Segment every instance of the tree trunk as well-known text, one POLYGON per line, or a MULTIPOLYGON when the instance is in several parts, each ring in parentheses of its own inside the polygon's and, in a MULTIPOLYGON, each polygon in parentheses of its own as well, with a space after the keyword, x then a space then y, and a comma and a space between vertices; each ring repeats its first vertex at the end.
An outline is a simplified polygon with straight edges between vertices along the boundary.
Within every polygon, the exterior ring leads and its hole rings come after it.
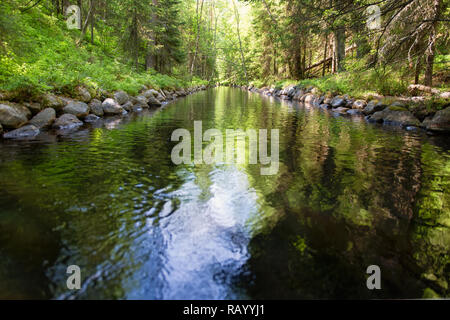
POLYGON ((245 79, 246 83, 248 83, 247 69, 246 68, 244 55, 243 53, 241 39, 240 34, 239 19, 239 15, 238 10, 236 5, 235 0, 233 0, 234 11, 236 20, 237 36, 238 34, 239 45, 241 57, 241 60, 244 71, 245 79))
POLYGON ((343 66, 343 61, 345 58, 345 29, 344 27, 340 27, 335 30, 334 35, 335 33, 335 49, 334 47, 335 55, 334 53, 335 59, 335 71, 340 72, 345 71, 344 64, 343 66))
POLYGON ((435 55, 436 40, 437 32, 437 25, 440 14, 440 8, 441 0, 434 0, 434 20, 432 24, 432 29, 429 38, 429 42, 428 47, 426 53, 426 61, 425 82, 424 80, 425 85, 431 87, 433 82, 433 71, 435 55))

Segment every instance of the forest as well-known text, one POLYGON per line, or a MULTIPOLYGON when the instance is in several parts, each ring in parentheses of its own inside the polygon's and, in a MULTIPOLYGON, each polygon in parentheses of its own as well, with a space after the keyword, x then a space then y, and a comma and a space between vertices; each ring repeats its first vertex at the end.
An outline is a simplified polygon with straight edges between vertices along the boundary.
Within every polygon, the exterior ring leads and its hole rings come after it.
POLYGON ((408 86, 415 84, 447 91, 449 86, 449 0, 182 0, 77 0, 5 0, 0 5, 0 90, 26 93, 49 91, 63 92, 80 85, 136 93, 144 83, 159 87, 183 87, 187 83, 213 83, 264 86, 283 86, 290 83, 301 83, 315 86, 322 90, 361 96, 365 94, 400 95, 409 94, 408 86), (72 4, 81 7, 77 22, 70 10, 72 4), (70 18, 76 24, 75 28, 67 28, 70 18))

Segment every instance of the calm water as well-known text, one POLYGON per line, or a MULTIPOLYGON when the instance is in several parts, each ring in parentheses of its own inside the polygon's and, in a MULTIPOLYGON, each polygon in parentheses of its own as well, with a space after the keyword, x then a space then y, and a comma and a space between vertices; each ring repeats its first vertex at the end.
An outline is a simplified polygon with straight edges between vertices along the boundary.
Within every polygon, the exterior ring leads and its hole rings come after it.
POLYGON ((428 137, 424 134, 368 125, 360 118, 344 118, 312 108, 278 101, 236 89, 218 88, 198 93, 167 105, 163 108, 121 120, 113 118, 70 134, 56 136, 42 135, 37 141, 1 143, 0 151, 0 298, 39 298, 188 299, 285 298, 421 298, 428 287, 443 296, 449 295, 450 269, 450 150, 448 138, 428 137), (169 140, 174 129, 181 128, 193 129, 194 120, 203 120, 203 129, 280 129, 280 170, 275 176, 260 176, 260 165, 173 165, 170 156, 174 143, 169 140), (66 268, 74 263, 82 269, 82 290, 73 293, 66 289, 66 268), (382 291, 369 291, 366 287, 366 268, 374 263, 382 269, 382 291))

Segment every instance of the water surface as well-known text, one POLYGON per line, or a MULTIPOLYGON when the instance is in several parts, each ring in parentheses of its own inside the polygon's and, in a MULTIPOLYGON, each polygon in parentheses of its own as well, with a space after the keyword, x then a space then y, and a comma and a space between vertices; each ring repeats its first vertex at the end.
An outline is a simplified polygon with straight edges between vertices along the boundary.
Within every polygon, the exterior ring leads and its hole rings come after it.
POLYGON ((216 88, 192 95, 167 105, 163 108, 124 118, 111 118, 78 131, 57 136, 42 134, 36 141, 8 142, 0 144, 0 298, 111 299, 363 298, 420 298, 428 288, 443 296, 447 295, 450 278, 450 149, 448 137, 427 137, 424 133, 366 124, 362 118, 343 118, 311 107, 279 101, 231 88, 216 88), (260 165, 173 165, 170 156, 174 143, 169 140, 174 129, 181 128, 192 130, 195 120, 203 120, 203 129, 280 129, 280 169, 275 176, 261 176, 260 165), (382 273, 382 290, 371 291, 366 288, 366 267, 374 264, 380 266, 382 273), (82 290, 68 291, 66 285, 66 268, 73 264, 80 266, 82 273, 82 290))

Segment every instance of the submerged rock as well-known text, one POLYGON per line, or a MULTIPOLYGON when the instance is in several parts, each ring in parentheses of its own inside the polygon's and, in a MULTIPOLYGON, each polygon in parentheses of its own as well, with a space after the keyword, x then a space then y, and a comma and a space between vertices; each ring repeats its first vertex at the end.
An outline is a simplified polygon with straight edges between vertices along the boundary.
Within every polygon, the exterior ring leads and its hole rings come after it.
POLYGON ((86 103, 78 101, 73 101, 63 108, 63 112, 68 114, 72 114, 79 118, 83 118, 89 114, 89 107, 86 103))
POLYGON ((56 120, 53 125, 53 128, 58 129, 71 129, 83 125, 83 122, 78 119, 75 115, 71 114, 64 114, 57 119, 56 120))
POLYGON ((28 138, 32 138, 38 135, 40 132, 39 128, 33 125, 27 125, 18 129, 11 131, 7 133, 2 136, 6 139, 15 139, 28 138))
POLYGON ((336 113, 343 114, 347 114, 347 112, 349 109, 350 108, 342 107, 337 107, 339 108, 334 108, 332 111, 336 113))
POLYGON ((114 99, 108 98, 102 103, 103 111, 106 115, 118 115, 122 114, 124 110, 114 99))
POLYGON ((84 122, 90 123, 98 121, 101 118, 99 117, 94 114, 90 114, 84 118, 84 122))
POLYGON ((358 109, 351 109, 347 111, 347 114, 352 115, 363 115, 363 114, 362 110, 358 109))
POLYGON ((31 119, 29 123, 33 125, 38 128, 43 128, 48 127, 52 125, 56 118, 56 113, 54 109, 52 108, 46 108, 36 115, 36 116, 31 119))
POLYGON ((28 113, 30 114, 32 113, 28 109, 22 106, 22 109, 18 105, 8 104, 0 104, 0 124, 6 128, 14 128, 12 129, 18 128, 25 124, 28 120, 28 113), (28 110, 29 113, 25 112, 28 110))
POLYGON ((102 103, 101 101, 97 99, 93 99, 89 104, 90 110, 93 114, 100 117, 104 115, 103 106, 102 108, 102 103))
POLYGON ((450 132, 450 107, 446 107, 448 108, 439 111, 430 119, 425 123, 425 120, 424 123, 426 126, 427 130, 445 132, 450 132))

